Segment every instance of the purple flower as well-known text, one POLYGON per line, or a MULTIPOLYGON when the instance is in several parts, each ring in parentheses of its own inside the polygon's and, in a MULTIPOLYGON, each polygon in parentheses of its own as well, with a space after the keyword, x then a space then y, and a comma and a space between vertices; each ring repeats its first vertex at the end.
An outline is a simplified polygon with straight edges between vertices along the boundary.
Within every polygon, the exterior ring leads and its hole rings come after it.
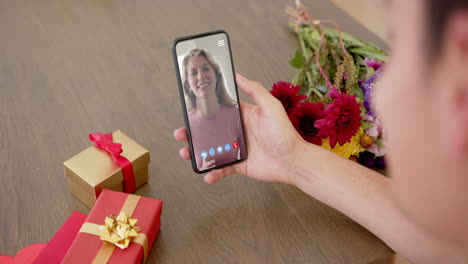
POLYGON ((369 168, 373 168, 375 165, 375 155, 372 153, 367 151, 363 151, 365 152, 360 153, 358 158, 358 162, 362 165, 369 168))
POLYGON ((385 169, 386 167, 385 157, 374 157, 376 156, 372 153, 367 151, 365 151, 361 153, 360 154, 358 158, 358 162, 362 165, 369 168, 385 169))
POLYGON ((369 116, 370 114, 373 118, 374 117, 376 116, 372 106, 373 100, 373 86, 377 80, 377 79, 380 75, 382 70, 380 67, 371 77, 363 82, 362 82, 360 87, 365 96, 363 106, 367 109, 369 116))

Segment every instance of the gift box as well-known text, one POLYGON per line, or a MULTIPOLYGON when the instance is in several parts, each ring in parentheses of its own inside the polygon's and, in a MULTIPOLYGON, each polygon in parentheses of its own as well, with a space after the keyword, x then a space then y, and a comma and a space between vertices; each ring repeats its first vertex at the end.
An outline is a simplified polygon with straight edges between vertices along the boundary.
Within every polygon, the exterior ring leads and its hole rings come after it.
POLYGON ((17 263, 28 264, 60 264, 66 253, 69 249, 77 234, 87 217, 88 215, 75 211, 66 221, 47 244, 44 243, 34 244, 24 248, 17 253, 15 257, 5 256, 0 256, 0 264, 13 264, 17 263))
POLYGON ((47 245, 36 258, 33 264, 60 264, 70 247, 77 235, 81 227, 85 221, 88 215, 75 211, 65 222, 52 238, 47 245))
POLYGON ((101 134, 97 133, 88 135, 94 145, 86 149, 68 160, 64 162, 64 171, 67 176, 71 193, 89 207, 93 206, 102 189, 107 189, 129 193, 133 193, 136 189, 148 181, 148 165, 150 161, 150 156, 148 151, 119 130, 113 133, 105 134, 101 134))
POLYGON ((140 263, 145 262, 150 250, 159 231, 161 223, 160 218, 162 210, 162 201, 150 198, 108 190, 103 190, 78 234, 75 240, 67 253, 62 263, 77 263, 81 264, 86 263, 140 263))
POLYGON ((33 244, 26 247, 20 250, 14 257, 6 255, 0 255, 0 263, 3 264, 29 264, 33 262, 44 248, 48 245, 44 243, 36 243, 38 244, 33 244))

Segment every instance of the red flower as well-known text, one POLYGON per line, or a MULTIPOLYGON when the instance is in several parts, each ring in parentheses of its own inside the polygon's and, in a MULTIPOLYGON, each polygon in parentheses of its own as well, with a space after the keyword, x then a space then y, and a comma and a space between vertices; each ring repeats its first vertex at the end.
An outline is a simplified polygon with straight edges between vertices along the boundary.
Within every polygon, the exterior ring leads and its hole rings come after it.
POLYGON ((337 142, 341 145, 344 145, 347 141, 348 143, 358 130, 361 124, 360 108, 360 104, 355 101, 355 96, 352 96, 344 94, 340 94, 337 89, 332 89, 329 95, 334 101, 327 106, 325 110, 326 116, 325 118, 315 122, 315 127, 320 130, 318 136, 324 138, 329 137, 331 148, 335 147, 337 142))
POLYGON ((279 100, 282 104, 288 114, 293 110, 300 101, 307 98, 307 96, 305 95, 298 95, 300 88, 299 86, 295 86, 292 84, 288 82, 278 81, 280 82, 275 83, 272 88, 271 94, 279 100))
POLYGON ((318 145, 322 145, 322 139, 318 136, 319 130, 314 125, 315 122, 325 117, 325 112, 323 103, 317 103, 305 102, 297 105, 297 107, 291 112, 290 119, 296 129, 303 139, 311 143, 318 145))

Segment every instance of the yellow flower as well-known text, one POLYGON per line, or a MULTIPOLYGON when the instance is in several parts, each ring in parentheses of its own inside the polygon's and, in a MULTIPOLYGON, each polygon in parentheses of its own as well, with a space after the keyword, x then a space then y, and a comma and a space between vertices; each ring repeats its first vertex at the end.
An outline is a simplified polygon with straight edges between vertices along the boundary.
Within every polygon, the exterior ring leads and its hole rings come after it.
POLYGON ((331 148, 329 143, 329 139, 328 137, 322 140, 322 147, 331 151, 339 155, 348 159, 352 156, 358 156, 360 152, 364 151, 364 149, 361 144, 361 137, 364 133, 364 131, 361 126, 353 137, 352 137, 350 142, 346 142, 342 147, 338 144, 333 148, 331 148))

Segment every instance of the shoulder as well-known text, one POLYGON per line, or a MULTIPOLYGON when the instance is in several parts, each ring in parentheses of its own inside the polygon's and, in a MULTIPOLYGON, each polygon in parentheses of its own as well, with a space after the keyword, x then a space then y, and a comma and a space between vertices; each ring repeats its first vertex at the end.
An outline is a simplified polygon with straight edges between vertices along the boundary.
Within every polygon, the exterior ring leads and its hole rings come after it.
POLYGON ((233 106, 221 105, 221 110, 226 113, 230 115, 238 115, 238 112, 239 110, 237 106, 233 106))

